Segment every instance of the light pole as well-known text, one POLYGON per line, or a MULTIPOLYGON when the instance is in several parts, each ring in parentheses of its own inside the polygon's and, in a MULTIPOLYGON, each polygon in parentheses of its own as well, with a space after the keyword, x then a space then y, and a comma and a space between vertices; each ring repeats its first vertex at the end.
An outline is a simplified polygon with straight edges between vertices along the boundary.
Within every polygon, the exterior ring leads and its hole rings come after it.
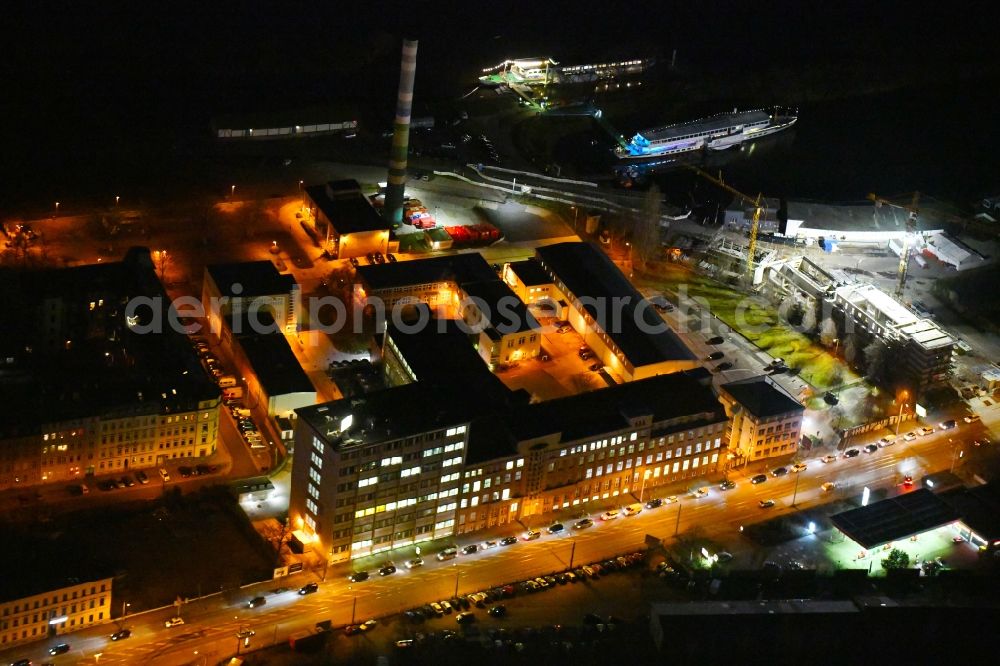
POLYGON ((234 198, 235 192, 235 187, 237 187, 233 184, 232 186, 231 184, 231 198, 234 198))
POLYGON ((116 195, 115 198, 115 206, 117 207, 119 203, 120 199, 120 195, 116 195))
MULTIPOLYGON (((351 620, 350 624, 354 625, 356 616, 357 596, 356 592, 353 597, 352 608, 351 620)), ((349 585, 348 590, 353 589, 349 585)))
POLYGON ((55 205, 55 211, 56 215, 58 215, 60 206, 60 202, 56 200, 55 205))
POLYGON ((799 480, 801 476, 801 472, 797 472, 794 487, 793 493, 793 497, 791 505, 793 508, 796 507, 797 492, 799 483, 799 480))
POLYGON ((127 612, 131 604, 123 601, 122 610, 122 616, 121 621, 124 628, 124 623, 127 616, 127 612))
POLYGON ((895 436, 898 436, 900 424, 904 406, 906 406, 905 401, 908 397, 908 392, 904 390, 900 395, 899 399, 900 403, 900 407, 895 430, 895 436))
POLYGON ((642 483, 640 489, 639 502, 642 503, 643 499, 645 485, 648 478, 650 474, 649 470, 644 470, 642 479, 642 483))
POLYGON ((675 538, 678 535, 681 515, 682 503, 678 502, 678 508, 674 534, 675 538))
POLYGON ((574 538, 572 541, 571 553, 569 561, 569 569, 573 568, 575 553, 576 542, 574 538))
POLYGON ((458 597, 459 582, 460 578, 460 570, 457 565, 454 565, 456 569, 455 589, 453 597, 458 597))

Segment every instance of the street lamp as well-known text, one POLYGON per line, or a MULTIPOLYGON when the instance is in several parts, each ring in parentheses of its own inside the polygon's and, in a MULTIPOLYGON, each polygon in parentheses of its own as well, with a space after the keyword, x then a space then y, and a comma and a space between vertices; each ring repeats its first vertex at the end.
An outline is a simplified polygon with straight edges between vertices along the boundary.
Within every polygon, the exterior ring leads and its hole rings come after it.
POLYGON ((900 395, 898 399, 900 402, 900 407, 895 430, 895 436, 898 436, 900 424, 904 406, 908 406, 904 403, 908 399, 909 395, 908 391, 903 390, 900 395))
POLYGON ((122 613, 122 617, 121 621, 124 628, 124 623, 127 616, 127 612, 131 605, 130 603, 127 603, 123 601, 122 613))
POLYGON ((235 185, 231 185, 231 197, 234 197, 235 191, 235 185))
POLYGON ((117 207, 119 203, 120 199, 120 195, 116 195, 115 198, 115 206, 117 207))

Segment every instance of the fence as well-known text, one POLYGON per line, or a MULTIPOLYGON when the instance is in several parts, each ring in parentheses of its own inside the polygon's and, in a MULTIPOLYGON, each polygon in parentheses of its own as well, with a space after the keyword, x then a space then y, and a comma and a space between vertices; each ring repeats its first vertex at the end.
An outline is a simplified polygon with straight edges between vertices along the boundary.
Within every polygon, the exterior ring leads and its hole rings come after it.
POLYGON ((899 415, 893 415, 874 421, 863 424, 841 431, 841 435, 842 441, 846 441, 856 436, 884 428, 896 425, 897 421, 901 423, 915 419, 915 414, 912 413, 902 414, 901 421, 899 415))

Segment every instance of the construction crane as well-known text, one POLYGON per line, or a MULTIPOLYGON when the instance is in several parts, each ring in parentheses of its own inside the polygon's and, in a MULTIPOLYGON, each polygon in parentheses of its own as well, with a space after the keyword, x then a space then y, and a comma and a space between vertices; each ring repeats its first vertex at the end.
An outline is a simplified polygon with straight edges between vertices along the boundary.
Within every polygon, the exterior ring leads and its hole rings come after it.
POLYGON ((738 191, 723 180, 721 173, 716 177, 693 165, 687 164, 687 168, 732 194, 742 201, 753 206, 754 210, 749 235, 749 242, 747 250, 747 258, 745 270, 747 283, 751 286, 753 285, 756 246, 760 220, 763 208, 762 204, 763 196, 759 193, 755 198, 738 191))
POLYGON ((914 192, 910 205, 897 204, 872 193, 868 194, 868 199, 874 202, 877 208, 886 205, 908 211, 905 233, 902 242, 895 294, 897 298, 903 297, 911 247, 911 235, 916 232, 916 225, 919 209, 920 192, 914 192))

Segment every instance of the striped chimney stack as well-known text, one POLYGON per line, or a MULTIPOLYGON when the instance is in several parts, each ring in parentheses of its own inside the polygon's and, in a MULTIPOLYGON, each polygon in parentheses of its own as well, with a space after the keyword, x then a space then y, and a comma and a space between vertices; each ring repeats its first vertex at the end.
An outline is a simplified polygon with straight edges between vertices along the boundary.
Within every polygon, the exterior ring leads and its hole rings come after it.
POLYGON ((387 181, 388 187, 385 200, 384 214, 390 222, 402 223, 404 195, 407 175, 407 158, 418 41, 414 40, 403 40, 401 68, 398 91, 397 105, 387 181))

